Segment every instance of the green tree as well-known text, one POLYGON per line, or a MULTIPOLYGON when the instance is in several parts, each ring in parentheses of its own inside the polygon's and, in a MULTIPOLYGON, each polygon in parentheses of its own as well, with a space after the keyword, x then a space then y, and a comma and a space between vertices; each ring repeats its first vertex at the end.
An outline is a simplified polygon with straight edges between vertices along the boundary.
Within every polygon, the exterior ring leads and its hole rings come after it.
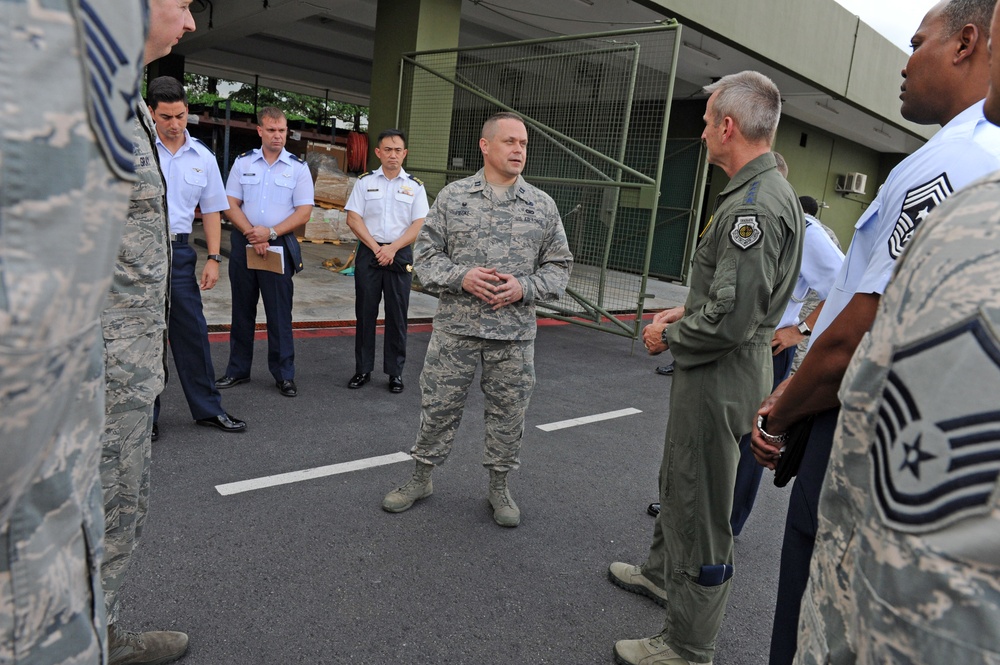
POLYGON ((241 112, 252 113, 265 106, 275 106, 281 108, 291 120, 301 119, 319 125, 329 125, 332 117, 348 123, 355 123, 359 118, 364 119, 368 114, 368 107, 329 100, 307 95, 261 87, 257 89, 257 109, 253 108, 255 98, 253 86, 220 79, 216 80, 204 75, 187 73, 184 78, 190 104, 211 104, 222 99, 218 93, 219 84, 238 86, 229 96, 233 109, 241 112))

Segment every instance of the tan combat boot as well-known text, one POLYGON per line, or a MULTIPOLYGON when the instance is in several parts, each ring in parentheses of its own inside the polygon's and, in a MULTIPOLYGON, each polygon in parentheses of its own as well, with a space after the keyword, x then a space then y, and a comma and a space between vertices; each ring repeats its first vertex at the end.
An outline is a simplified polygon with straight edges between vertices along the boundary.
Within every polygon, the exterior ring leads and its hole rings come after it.
POLYGON ((518 527, 520 520, 520 511, 511 496, 507 484, 507 471, 490 470, 489 500, 494 512, 494 519, 499 526, 510 527, 518 527))
POLYGON ((111 624, 108 628, 108 665, 163 665, 174 661, 185 654, 188 644, 188 637, 184 632, 168 631, 154 631, 139 633, 128 631, 111 624))
POLYGON ((431 476, 434 466, 415 460, 415 468, 412 478, 405 484, 387 494, 383 500, 382 507, 385 511, 395 513, 402 512, 410 508, 416 501, 430 496, 433 492, 431 476))

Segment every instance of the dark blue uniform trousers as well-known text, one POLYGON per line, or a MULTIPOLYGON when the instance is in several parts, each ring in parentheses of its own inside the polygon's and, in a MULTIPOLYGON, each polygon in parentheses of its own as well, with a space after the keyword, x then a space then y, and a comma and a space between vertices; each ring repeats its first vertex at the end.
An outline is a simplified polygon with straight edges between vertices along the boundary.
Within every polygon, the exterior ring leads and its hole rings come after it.
MULTIPOLYGON (((355 355, 357 373, 368 373, 373 371, 375 350, 377 320, 379 305, 384 292, 385 298, 385 329, 383 343, 383 371, 389 376, 401 376, 405 360, 407 333, 407 316, 412 280, 411 273, 376 267, 377 263, 373 251, 364 244, 360 244, 355 263, 356 320, 355 355)), ((396 253, 396 263, 404 262, 412 264, 412 248, 404 247, 396 253)))
MULTIPOLYGON (((173 255, 170 282, 170 316, 168 326, 168 339, 179 379, 192 416, 196 420, 217 416, 224 413, 219 392, 215 387, 215 373, 209 345, 207 327, 196 270, 197 255, 185 237, 172 242, 173 255)), ((154 422, 158 420, 160 404, 159 395, 155 401, 154 422)))
MULTIPOLYGON (((738 465, 734 490, 734 502, 730 521, 734 536, 739 535, 753 508, 761 479, 763 470, 754 457, 750 446, 751 434, 745 434, 739 442, 740 456, 738 465)), ((773 371, 774 377, 772 391, 789 376, 797 347, 793 346, 772 357, 773 371)))
POLYGON ((815 418, 802 462, 792 487, 786 519, 779 571, 778 593, 771 639, 769 665, 790 665, 794 658, 801 600, 807 584, 817 530, 818 504, 832 448, 833 437, 840 409, 836 408, 818 414, 815 418))
MULTIPOLYGON (((230 338, 230 360, 225 375, 236 378, 249 377, 252 363, 257 302, 262 299, 266 316, 268 347, 268 368, 276 381, 294 380, 294 354, 292 322, 293 282, 293 262, 287 248, 284 253, 285 259, 284 273, 280 275, 269 271, 247 268, 246 251, 248 243, 242 233, 234 229, 231 235, 231 255, 229 270, 232 293, 232 320, 230 338)), ((285 247, 284 240, 280 237, 272 245, 285 247)))

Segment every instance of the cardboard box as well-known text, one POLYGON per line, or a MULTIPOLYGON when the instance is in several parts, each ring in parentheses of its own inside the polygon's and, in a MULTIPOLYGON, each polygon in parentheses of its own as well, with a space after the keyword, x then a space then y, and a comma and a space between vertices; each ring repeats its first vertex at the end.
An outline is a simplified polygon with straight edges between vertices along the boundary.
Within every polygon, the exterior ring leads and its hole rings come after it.
POLYGON ((342 173, 347 173, 347 151, 346 147, 331 144, 319 143, 310 141, 307 145, 307 160, 309 154, 321 154, 332 157, 335 159, 339 168, 342 173))
POLYGON ((311 218, 304 227, 304 240, 321 241, 338 241, 346 243, 355 242, 356 238, 347 225, 347 216, 345 211, 334 209, 324 209, 316 207, 313 211, 311 218))

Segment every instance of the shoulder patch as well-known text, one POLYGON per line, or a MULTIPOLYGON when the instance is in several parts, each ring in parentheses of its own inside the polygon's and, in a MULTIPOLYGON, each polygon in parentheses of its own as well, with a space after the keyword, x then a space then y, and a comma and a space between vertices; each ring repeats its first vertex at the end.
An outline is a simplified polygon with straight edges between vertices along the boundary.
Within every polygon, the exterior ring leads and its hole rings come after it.
POLYGON ((892 234, 888 241, 889 254, 894 259, 898 259, 916 228, 937 205, 954 192, 946 173, 943 173, 931 180, 908 191, 904 199, 900 213, 892 234))
POLYGON ((763 233, 758 220, 758 216, 753 214, 747 215, 737 215, 730 235, 732 242, 737 246, 744 250, 748 249, 756 244, 761 240, 763 233))
POLYGON ((744 199, 743 203, 746 205, 754 205, 756 202, 756 198, 760 183, 759 181, 754 181, 750 186, 744 199))
POLYGON ((977 316, 895 352, 881 397, 875 440, 870 444, 872 492, 882 520, 890 528, 907 533, 929 533, 973 515, 990 514, 1000 472, 1000 415, 994 399, 1000 392, 1000 344, 985 321, 977 316), (958 368, 955 375, 961 385, 942 388, 940 367, 958 368))
POLYGON ((412 180, 418 184, 418 185, 422 186, 424 185, 423 181, 416 177, 410 174, 408 174, 408 178, 412 180))

